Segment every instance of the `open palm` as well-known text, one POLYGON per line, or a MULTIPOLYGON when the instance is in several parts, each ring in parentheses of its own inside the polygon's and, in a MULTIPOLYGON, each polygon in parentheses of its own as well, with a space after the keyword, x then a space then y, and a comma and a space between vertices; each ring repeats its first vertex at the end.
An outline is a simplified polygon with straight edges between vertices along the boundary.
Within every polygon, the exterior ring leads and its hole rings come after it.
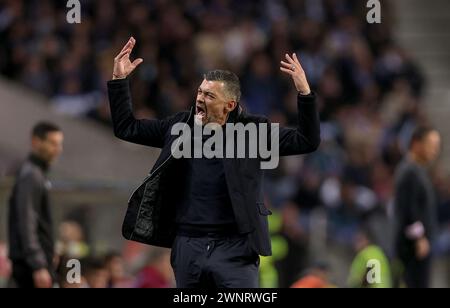
POLYGON ((114 60, 113 79, 125 79, 143 62, 143 58, 139 58, 131 62, 130 55, 136 43, 136 41, 132 36, 124 47, 114 60))

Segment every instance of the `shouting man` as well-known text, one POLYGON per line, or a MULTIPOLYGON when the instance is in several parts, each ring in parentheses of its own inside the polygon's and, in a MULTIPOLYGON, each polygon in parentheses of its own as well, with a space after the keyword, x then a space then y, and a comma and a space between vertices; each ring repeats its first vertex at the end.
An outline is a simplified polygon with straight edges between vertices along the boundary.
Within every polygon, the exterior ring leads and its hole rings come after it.
MULTIPOLYGON (((240 106, 241 91, 239 78, 232 72, 217 70, 206 73, 197 93, 196 102, 190 112, 182 112, 163 120, 136 120, 133 115, 128 76, 142 63, 143 59, 130 60, 130 55, 136 43, 132 37, 115 59, 112 81, 108 83, 111 112, 115 136, 126 141, 162 149, 160 156, 149 175, 131 196, 123 227, 123 234, 127 239, 157 246, 172 248, 171 263, 176 277, 177 287, 184 288, 212 287, 225 288, 258 288, 259 255, 271 256, 271 246, 268 229, 268 217, 271 213, 263 203, 263 171, 260 167, 261 157, 217 158, 174 158, 173 148, 178 136, 171 134, 174 126, 182 123, 187 127, 214 125, 219 128, 229 124, 270 124, 267 118, 246 114, 240 106)), ((281 62, 280 70, 291 77, 298 92, 298 128, 278 128, 277 133, 277 152, 281 156, 296 155, 314 152, 320 144, 320 124, 314 95, 311 91, 304 71, 295 53, 291 56, 286 54, 286 59, 281 62)), ((200 141, 207 142, 209 137, 202 136, 200 141)), ((245 138, 245 143, 249 144, 252 138, 245 138)))

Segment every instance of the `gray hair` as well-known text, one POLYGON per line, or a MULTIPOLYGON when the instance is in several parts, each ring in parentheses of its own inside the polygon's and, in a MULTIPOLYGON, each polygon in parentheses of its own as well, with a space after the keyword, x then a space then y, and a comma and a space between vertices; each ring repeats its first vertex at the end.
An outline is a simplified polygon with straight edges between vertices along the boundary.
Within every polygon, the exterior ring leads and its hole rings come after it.
POLYGON ((208 81, 216 81, 223 82, 225 86, 225 91, 229 98, 236 101, 236 102, 240 102, 241 96, 241 90, 240 81, 237 75, 232 72, 224 70, 215 70, 207 72, 204 76, 204 79, 208 81))

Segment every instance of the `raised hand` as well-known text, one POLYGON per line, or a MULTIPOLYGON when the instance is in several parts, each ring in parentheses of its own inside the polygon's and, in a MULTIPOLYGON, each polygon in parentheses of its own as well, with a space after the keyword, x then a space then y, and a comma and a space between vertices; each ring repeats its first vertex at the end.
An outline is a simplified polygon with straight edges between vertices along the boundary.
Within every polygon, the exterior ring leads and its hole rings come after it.
POLYGON ((132 37, 130 39, 117 56, 114 60, 113 80, 120 79, 125 79, 143 62, 143 58, 139 58, 131 62, 130 55, 137 41, 132 37))
POLYGON ((296 88, 298 92, 302 95, 310 95, 311 91, 309 84, 307 80, 306 75, 298 59, 296 54, 294 53, 292 57, 288 54, 285 55, 287 62, 281 60, 281 65, 280 70, 285 73, 291 76, 294 82, 296 88))

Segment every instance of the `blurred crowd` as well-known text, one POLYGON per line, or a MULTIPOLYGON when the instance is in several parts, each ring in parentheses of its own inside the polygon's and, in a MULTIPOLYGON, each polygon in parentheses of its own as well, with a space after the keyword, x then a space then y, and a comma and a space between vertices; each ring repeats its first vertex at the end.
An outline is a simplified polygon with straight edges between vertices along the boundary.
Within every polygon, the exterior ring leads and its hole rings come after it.
MULTIPOLYGON (((109 250, 101 251, 93 247, 89 242, 86 232, 89 228, 83 228, 83 221, 67 219, 59 225, 56 255, 54 262, 56 267, 54 287, 61 288, 169 288, 176 287, 170 261, 170 249, 154 248, 135 243, 129 242, 124 246, 123 251, 115 251, 109 250)), ((0 242, 0 287, 15 287, 14 281, 10 280, 11 270, 11 264, 7 257, 7 246, 0 242)))
MULTIPOLYGON (((132 93, 136 118, 164 117, 190 106, 194 101, 194 94, 205 71, 216 68, 230 69, 240 76, 243 89, 242 103, 249 112, 268 115, 272 121, 286 125, 296 125, 296 93, 291 81, 278 72, 279 62, 286 52, 297 52, 313 88, 318 94, 322 126, 322 145, 318 152, 303 159, 295 158, 283 159, 281 168, 268 174, 267 197, 269 204, 280 213, 280 228, 276 232, 283 236, 287 248, 277 265, 279 286, 290 286, 311 263, 309 237, 319 226, 317 217, 326 217, 326 240, 352 249, 361 229, 369 230, 372 239, 389 257, 391 253, 389 218, 392 201, 394 171, 404 154, 413 129, 418 125, 428 124, 421 102, 425 83, 420 70, 407 51, 397 44, 393 37, 394 15, 388 1, 383 1, 383 23, 370 26, 366 21, 367 10, 365 1, 355 0, 193 0, 179 1, 157 0, 110 0, 82 1, 82 24, 70 26, 66 21, 66 1, 32 0, 2 0, 0 4, 0 73, 48 97, 56 111, 73 116, 93 118, 107 125, 111 122, 105 84, 111 77, 113 59, 131 35, 138 41, 134 55, 145 60, 132 78, 132 93)), ((434 180, 439 199, 440 236, 435 248, 437 254, 449 256, 450 249, 450 179, 438 164, 434 170, 434 180)), ((102 262, 86 260, 87 268, 96 271, 115 268, 120 273, 118 255, 112 255, 102 262)), ((159 262, 161 254, 155 253, 152 262, 159 262)), ((155 269, 149 266, 145 273, 151 273, 155 269)))

